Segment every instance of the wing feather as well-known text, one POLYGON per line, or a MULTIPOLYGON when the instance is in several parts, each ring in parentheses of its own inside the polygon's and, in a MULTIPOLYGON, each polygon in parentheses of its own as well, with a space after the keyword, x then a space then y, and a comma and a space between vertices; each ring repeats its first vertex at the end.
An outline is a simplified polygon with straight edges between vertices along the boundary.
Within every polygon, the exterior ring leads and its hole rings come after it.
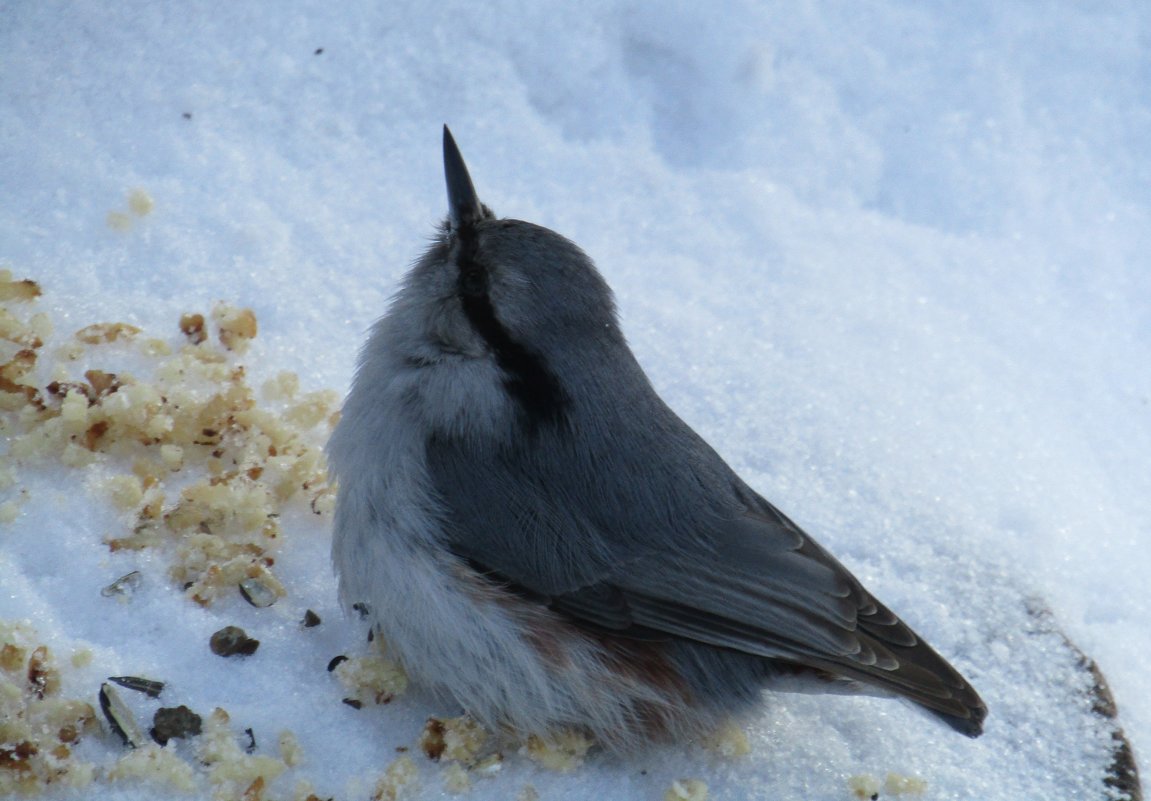
POLYGON ((444 511, 450 547, 463 558, 586 625, 632 637, 677 637, 814 668, 879 686, 929 707, 967 734, 978 733, 986 709, 969 684, 906 625, 865 590, 849 571, 774 507, 747 487, 692 430, 668 411, 639 432, 651 441, 621 441, 625 435, 637 437, 634 424, 587 436, 569 432, 536 431, 528 441, 488 450, 477 443, 434 438, 427 444, 428 470, 444 511), (601 451, 573 450, 570 442, 608 442, 601 451), (676 436, 680 447, 670 449, 660 440, 676 436), (687 458, 660 460, 669 451, 687 458))

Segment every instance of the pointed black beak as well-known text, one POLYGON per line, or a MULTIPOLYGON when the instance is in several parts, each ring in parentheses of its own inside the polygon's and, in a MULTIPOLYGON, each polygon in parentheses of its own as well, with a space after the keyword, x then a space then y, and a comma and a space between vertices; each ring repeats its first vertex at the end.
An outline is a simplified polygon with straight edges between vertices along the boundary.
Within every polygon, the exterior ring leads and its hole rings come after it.
POLYGON ((449 210, 449 217, 454 231, 472 224, 484 216, 483 208, 478 198, 461 153, 448 127, 444 124, 443 133, 443 150, 444 168, 449 210))

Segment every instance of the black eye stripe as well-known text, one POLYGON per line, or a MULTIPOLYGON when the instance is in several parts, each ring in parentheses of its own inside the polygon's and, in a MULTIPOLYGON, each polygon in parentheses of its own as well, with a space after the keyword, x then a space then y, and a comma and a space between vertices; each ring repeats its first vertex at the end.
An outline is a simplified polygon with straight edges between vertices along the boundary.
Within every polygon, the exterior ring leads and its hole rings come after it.
POLYGON ((474 296, 487 295, 487 271, 473 264, 461 265, 459 276, 459 291, 462 296, 474 296))
POLYGON ((557 378, 541 355, 512 338, 497 316, 489 294, 489 271, 476 257, 474 241, 462 236, 457 261, 459 268, 459 296, 464 313, 474 330, 481 336, 492 351, 500 368, 504 373, 504 387, 519 405, 529 425, 533 427, 543 422, 554 422, 562 416, 568 400, 557 378))

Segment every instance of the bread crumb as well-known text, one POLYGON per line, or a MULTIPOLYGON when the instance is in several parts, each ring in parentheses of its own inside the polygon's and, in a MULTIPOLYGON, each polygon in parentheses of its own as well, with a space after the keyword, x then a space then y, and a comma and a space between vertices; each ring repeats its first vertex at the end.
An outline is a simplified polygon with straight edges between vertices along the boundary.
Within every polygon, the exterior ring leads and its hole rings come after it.
POLYGON ((120 339, 131 339, 140 333, 141 329, 133 325, 120 322, 114 323, 97 323, 86 326, 75 333, 75 338, 83 343, 92 345, 115 342, 120 339))
POLYGON ((212 312, 212 317, 219 330, 219 340, 224 347, 238 353, 244 353, 251 339, 256 338, 258 327, 254 312, 250 308, 238 309, 222 303, 216 305, 212 312))
POLYGON ((193 344, 199 344, 203 342, 207 339, 207 334, 205 330, 205 320, 202 314, 196 313, 185 313, 179 319, 178 324, 181 331, 189 340, 193 344))
POLYGON ((0 524, 11 524, 19 517, 20 511, 20 504, 13 500, 8 500, 0 504, 0 524))
MULTIPOLYGON (((266 786, 266 782, 263 776, 260 775, 255 777, 244 791, 240 797, 241 801, 264 801, 264 793, 266 786)), ((216 797, 222 801, 226 798, 230 798, 230 794, 226 791, 222 793, 217 790, 216 797)))
POLYGON ((16 351, 5 364, 0 365, 0 379, 9 392, 22 386, 28 386, 28 377, 34 368, 38 358, 36 350, 31 348, 23 348, 16 351))
POLYGON ((292 801, 322 801, 316 793, 315 789, 311 782, 304 779, 297 781, 294 787, 292 796, 291 797, 292 801))
POLYGON ((27 279, 17 280, 13 279, 12 274, 8 269, 0 270, 0 301, 15 301, 19 302, 33 300, 41 295, 41 290, 37 282, 27 279))
POLYGON ((60 419, 65 425, 65 430, 69 435, 74 436, 85 430, 89 423, 89 411, 90 403, 86 395, 78 390, 69 389, 61 402, 60 411, 60 419))
POLYGON ((750 753, 751 748, 746 734, 740 726, 733 721, 729 721, 709 737, 704 740, 705 747, 723 757, 731 759, 745 756, 750 753))
POLYGON ((283 371, 264 383, 262 390, 265 397, 270 400, 291 400, 299 390, 299 378, 297 374, 289 371, 283 371))
POLYGON ((131 229, 132 223, 132 219, 127 213, 119 211, 111 211, 107 213, 106 220, 107 226, 113 230, 120 232, 125 232, 131 229))
POLYGON ((385 704, 406 690, 408 685, 408 678, 399 665, 375 653, 363 656, 349 658, 342 662, 335 668, 334 672, 339 681, 351 692, 351 698, 363 704, 385 704))
POLYGON ((593 742, 589 737, 580 732, 572 730, 562 730, 549 734, 546 738, 535 735, 529 736, 521 752, 538 764, 550 770, 567 773, 574 770, 582 765, 585 757, 593 742))
POLYGON ((147 338, 140 343, 140 351, 146 356, 155 357, 171 355, 172 351, 171 347, 168 343, 161 339, 155 338, 147 338))
POLYGON ((96 461, 96 455, 93 451, 74 442, 68 442, 60 456, 61 463, 67 466, 77 468, 84 467, 93 463, 96 461))
POLYGON ((39 645, 33 651, 29 659, 26 675, 28 685, 33 693, 40 699, 56 695, 60 691, 61 678, 58 670, 54 665, 54 661, 50 651, 46 645, 39 645))
POLYGON ((165 444, 160 446, 160 455, 163 463, 170 471, 178 471, 184 466, 184 451, 183 447, 173 444, 165 444))
POLYGON ((286 730, 279 735, 278 742, 281 758, 288 767, 296 767, 303 761, 303 751, 298 739, 293 732, 286 730))
POLYGON ((166 786, 184 792, 191 792, 197 789, 192 766, 179 757, 174 750, 160 747, 154 744, 149 743, 140 748, 130 750, 119 759, 106 774, 109 781, 141 780, 152 784, 166 786))
POLYGON ((140 479, 133 475, 120 475, 109 478, 106 483, 110 498, 119 510, 123 511, 134 510, 140 506, 144 497, 143 485, 140 479))
POLYGON ((230 728, 230 717, 223 709, 217 708, 203 721, 203 731, 196 744, 196 752, 199 759, 208 769, 208 777, 217 798, 247 797, 253 801, 262 797, 264 785, 279 776, 288 767, 283 761, 267 756, 245 753, 230 728))
POLYGON ((429 758, 437 760, 462 762, 469 765, 475 762, 481 750, 488 740, 489 734, 479 723, 468 715, 447 719, 431 718, 427 721, 420 737, 420 747, 429 758))
POLYGON ((697 779, 680 779, 673 782, 671 786, 664 794, 664 801, 705 801, 708 797, 708 787, 706 783, 697 779))
POLYGON ((134 214, 141 217, 149 215, 154 209, 154 201, 150 195, 142 188, 135 188, 128 194, 128 208, 134 214))
POLYGON ((873 776, 866 774, 850 776, 846 784, 854 797, 863 801, 872 801, 878 798, 881 787, 880 780, 873 776))
POLYGON ((442 773, 445 790, 450 793, 455 794, 462 794, 468 792, 471 788, 471 779, 466 769, 457 762, 450 762, 444 766, 442 773))
POLYGON ((384 774, 377 782, 371 796, 372 801, 396 801, 407 796, 414 788, 418 781, 418 771, 414 762, 410 757, 404 755, 399 757, 389 765, 384 774))
POLYGON ((495 752, 481 759, 471 766, 471 772, 476 775, 482 778, 486 778, 493 777, 502 770, 503 764, 503 755, 499 752, 495 752))
POLYGON ((15 672, 23 669, 27 655, 25 649, 11 642, 5 642, 0 649, 0 669, 10 672, 15 672))
POLYGON ((339 400, 338 394, 331 390, 308 393, 299 402, 287 409, 284 415, 286 421, 297 428, 306 430, 318 425, 328 417, 339 400))
POLYGON ((24 322, 5 308, 0 307, 0 339, 21 347, 36 349, 41 347, 43 343, 43 337, 36 332, 36 316, 30 321, 24 322))
POLYGON ((891 795, 923 795, 927 789, 927 783, 924 779, 913 776, 906 776, 890 772, 885 776, 884 787, 884 792, 891 795))

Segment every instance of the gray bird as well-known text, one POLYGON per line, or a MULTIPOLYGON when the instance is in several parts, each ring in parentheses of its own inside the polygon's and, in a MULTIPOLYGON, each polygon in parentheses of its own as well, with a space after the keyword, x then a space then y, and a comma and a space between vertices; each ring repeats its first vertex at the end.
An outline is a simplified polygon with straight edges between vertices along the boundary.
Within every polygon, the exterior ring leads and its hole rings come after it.
POLYGON ((364 604, 391 652, 416 681, 455 700, 486 726, 540 734, 565 726, 588 731, 610 748, 626 752, 645 742, 694 738, 753 708, 765 687, 903 696, 968 736, 979 736, 987 708, 968 682, 813 539, 742 481, 714 450, 660 399, 630 350, 618 324, 612 291, 581 248, 547 228, 497 216, 479 201, 462 156, 445 125, 443 143, 449 213, 432 245, 409 273, 361 352, 354 383, 327 449, 338 486, 332 553, 344 604, 364 604))

